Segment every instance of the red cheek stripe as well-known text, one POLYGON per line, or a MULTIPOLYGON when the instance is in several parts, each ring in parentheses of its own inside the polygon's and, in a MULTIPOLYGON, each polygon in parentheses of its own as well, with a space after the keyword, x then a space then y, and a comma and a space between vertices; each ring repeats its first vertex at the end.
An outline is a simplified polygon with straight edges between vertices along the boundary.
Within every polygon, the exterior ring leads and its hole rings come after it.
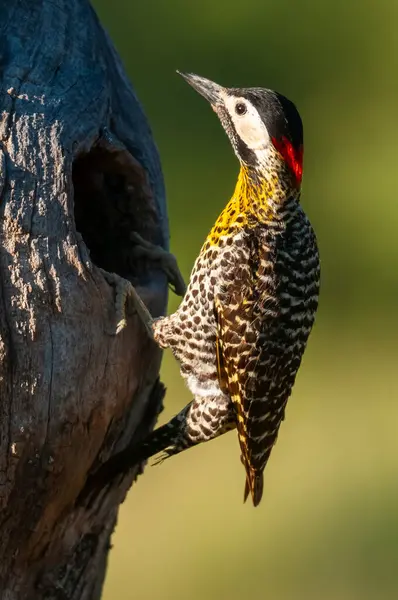
POLYGON ((303 170, 303 148, 302 144, 298 149, 295 149, 290 141, 284 136, 280 139, 272 138, 273 145, 276 149, 282 156, 286 163, 289 167, 294 175, 296 181, 298 185, 301 183, 303 170))

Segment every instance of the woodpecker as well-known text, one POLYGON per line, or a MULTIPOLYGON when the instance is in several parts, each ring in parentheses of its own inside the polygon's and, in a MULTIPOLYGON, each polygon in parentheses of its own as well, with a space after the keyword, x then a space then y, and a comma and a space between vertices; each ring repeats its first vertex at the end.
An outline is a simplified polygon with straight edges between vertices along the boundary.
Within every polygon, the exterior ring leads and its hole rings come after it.
POLYGON ((234 193, 207 237, 193 268, 188 287, 179 308, 169 316, 153 319, 132 286, 128 291, 149 333, 161 348, 170 348, 180 364, 181 373, 193 397, 192 401, 168 423, 157 429, 138 447, 128 447, 102 466, 97 473, 97 480, 103 483, 137 463, 162 451, 167 458, 199 443, 213 439, 232 429, 237 429, 242 462, 246 473, 244 501, 250 493, 254 507, 259 504, 263 493, 263 473, 275 442, 314 321, 318 303, 320 268, 316 237, 300 202, 303 162, 303 131, 301 118, 294 104, 279 93, 264 88, 226 88, 200 76, 180 73, 185 80, 210 103, 228 136, 240 164, 240 170, 234 193))

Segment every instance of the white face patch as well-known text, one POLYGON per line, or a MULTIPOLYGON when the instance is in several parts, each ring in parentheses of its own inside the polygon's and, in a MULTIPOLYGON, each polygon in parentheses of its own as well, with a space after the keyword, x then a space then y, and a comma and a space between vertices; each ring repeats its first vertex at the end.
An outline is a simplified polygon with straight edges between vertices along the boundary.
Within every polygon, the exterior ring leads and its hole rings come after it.
POLYGON ((250 150, 257 152, 265 149, 269 146, 270 138, 268 131, 257 110, 246 98, 242 98, 231 96, 225 93, 224 98, 224 104, 232 120, 234 126, 238 135, 250 150))

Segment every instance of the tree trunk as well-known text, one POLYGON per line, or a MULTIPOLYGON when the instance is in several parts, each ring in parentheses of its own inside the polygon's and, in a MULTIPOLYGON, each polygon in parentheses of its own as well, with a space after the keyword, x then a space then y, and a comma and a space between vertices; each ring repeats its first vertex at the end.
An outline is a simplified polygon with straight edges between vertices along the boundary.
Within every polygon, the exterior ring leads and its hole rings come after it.
POLYGON ((0 0, 1 121, 0 126, 0 596, 2 600, 39 599, 97 600, 101 595, 110 537, 115 525, 118 507, 136 471, 104 490, 88 509, 75 503, 90 471, 133 438, 138 440, 153 427, 164 393, 158 378, 161 354, 147 336, 136 315, 130 314, 126 327, 115 336, 115 291, 104 279, 101 268, 132 280, 154 316, 163 313, 167 298, 167 281, 159 269, 135 258, 129 236, 132 230, 150 241, 167 247, 168 235, 163 181, 157 152, 144 113, 125 75, 118 56, 87 0, 0 0))

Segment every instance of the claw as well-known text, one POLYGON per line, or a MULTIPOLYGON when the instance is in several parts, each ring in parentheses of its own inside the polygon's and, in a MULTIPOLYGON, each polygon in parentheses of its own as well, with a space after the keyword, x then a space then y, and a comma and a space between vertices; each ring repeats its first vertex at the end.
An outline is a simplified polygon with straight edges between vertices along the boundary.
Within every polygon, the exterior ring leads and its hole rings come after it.
MULTIPOLYGON (((110 285, 115 286, 116 294, 116 318, 115 335, 119 334, 126 326, 127 322, 125 312, 127 298, 131 298, 136 310, 144 325, 149 336, 153 337, 152 325, 153 321, 152 317, 131 282, 116 274, 100 269, 103 275, 110 285)), ((130 240, 134 243, 133 251, 137 257, 143 256, 150 260, 160 262, 160 267, 166 274, 170 287, 175 294, 180 296, 184 296, 186 289, 185 283, 178 266, 175 256, 158 246, 144 239, 136 232, 130 232, 130 240)))
POLYGON ((178 266, 175 256, 171 253, 165 250, 160 246, 154 244, 144 239, 139 233, 134 231, 130 233, 130 239, 135 245, 134 249, 137 255, 145 255, 150 261, 160 262, 160 267, 166 275, 171 289, 177 296, 185 296, 186 287, 185 282, 178 266))
POLYGON ((153 321, 152 317, 150 313, 134 287, 129 281, 114 273, 110 273, 102 269, 99 269, 109 284, 114 286, 116 291, 116 298, 115 302, 116 314, 116 327, 115 329, 116 335, 123 330, 127 323, 125 312, 127 299, 131 298, 137 313, 145 327, 149 337, 153 337, 152 325, 153 321))

